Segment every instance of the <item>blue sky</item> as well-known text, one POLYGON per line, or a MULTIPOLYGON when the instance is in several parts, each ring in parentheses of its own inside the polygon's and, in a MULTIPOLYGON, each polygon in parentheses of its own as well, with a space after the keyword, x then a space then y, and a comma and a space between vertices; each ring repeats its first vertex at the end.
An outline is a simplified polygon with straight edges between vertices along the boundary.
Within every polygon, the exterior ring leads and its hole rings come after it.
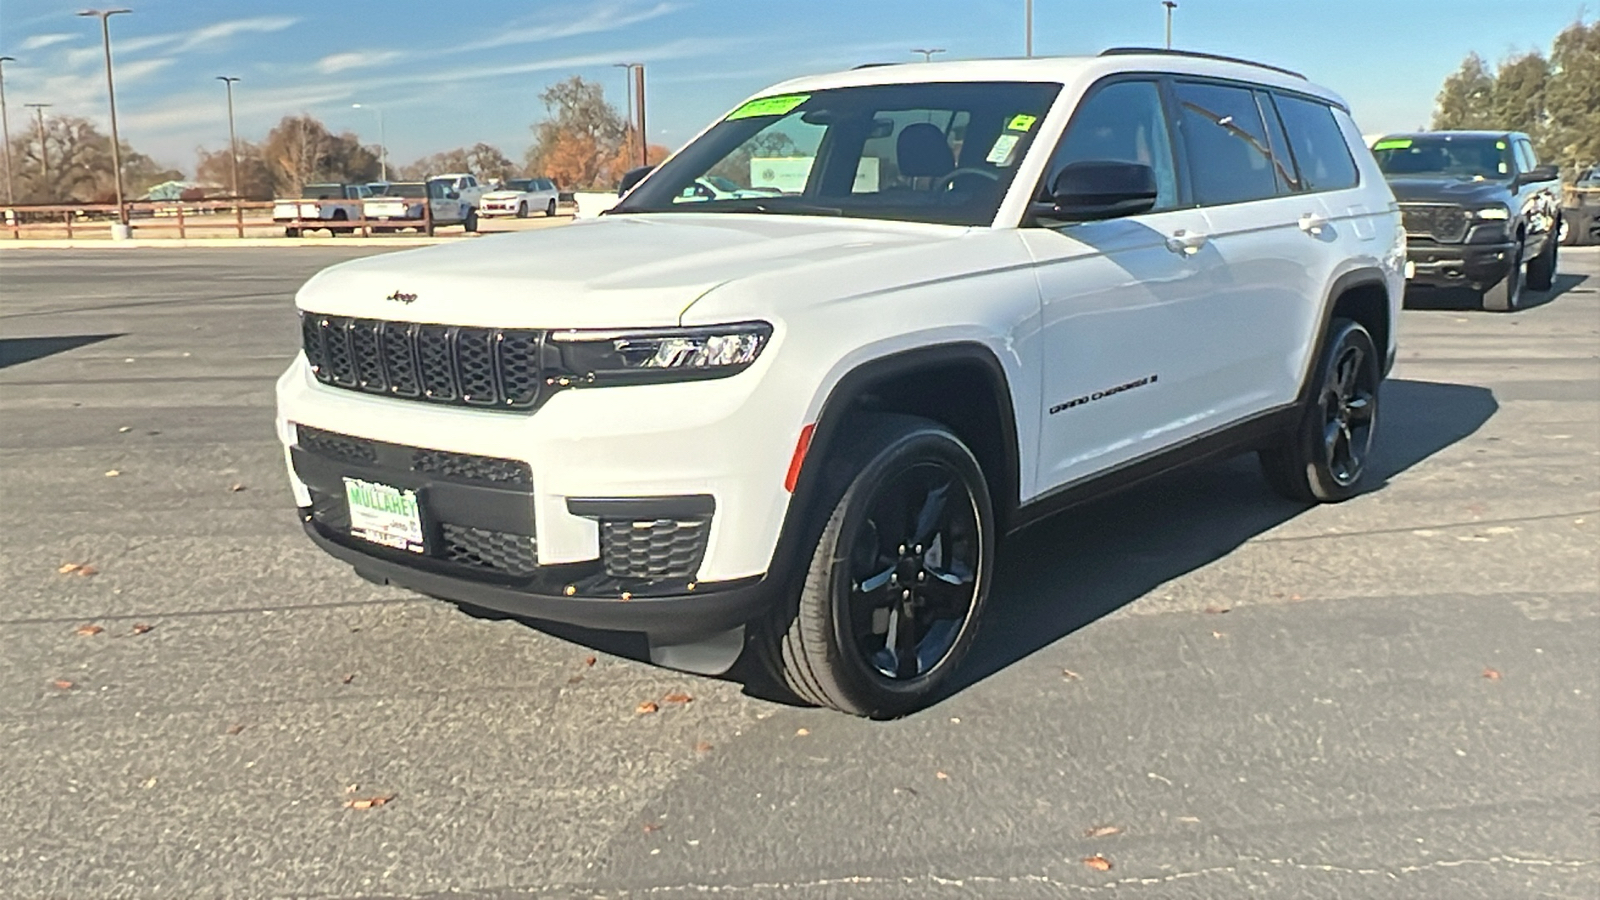
MULTIPOLYGON (((1022 55, 1024 0, 484 0, 451 4, 414 0, 127 0, 135 13, 112 18, 120 123, 124 139, 167 164, 192 170, 195 147, 226 145, 225 96, 216 75, 235 75, 240 137, 258 140, 282 115, 305 112, 376 143, 376 117, 351 103, 382 108, 392 161, 403 162, 436 151, 487 140, 519 159, 529 140, 528 125, 544 115, 537 95, 548 84, 574 74, 601 81, 621 107, 625 80, 613 61, 646 62, 651 141, 675 147, 743 97, 784 78, 876 61, 909 60, 909 47, 946 47, 945 59, 1022 55)), ((1302 71, 1348 98, 1365 132, 1404 129, 1426 124, 1441 80, 1473 49, 1492 61, 1548 43, 1580 13, 1578 0, 1181 0, 1175 19, 1175 46, 1254 58, 1302 71)), ((53 102, 51 113, 107 119, 97 21, 74 16, 78 6, 62 0, 0 0, 0 54, 18 58, 4 69, 13 134, 28 125, 22 103, 53 102)), ((1160 45, 1164 18, 1160 0, 1035 0, 1035 54, 1087 54, 1112 45, 1160 45)))

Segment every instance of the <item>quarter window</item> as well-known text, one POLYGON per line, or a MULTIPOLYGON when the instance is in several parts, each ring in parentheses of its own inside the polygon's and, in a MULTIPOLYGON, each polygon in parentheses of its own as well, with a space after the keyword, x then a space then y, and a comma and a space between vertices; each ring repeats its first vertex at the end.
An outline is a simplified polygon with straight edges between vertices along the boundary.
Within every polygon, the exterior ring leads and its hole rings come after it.
POLYGON ((1080 104, 1051 161, 1044 186, 1047 191, 1059 172, 1069 164, 1090 161, 1110 161, 1142 164, 1151 167, 1155 174, 1158 190, 1155 210, 1171 209, 1177 205, 1177 189, 1173 151, 1159 91, 1156 83, 1143 81, 1121 81, 1103 87, 1080 104))
POLYGON ((1308 190, 1319 191, 1338 190, 1356 187, 1358 180, 1357 171, 1346 141, 1330 107, 1324 104, 1295 97, 1279 96, 1276 102, 1288 133, 1291 147, 1308 190))
POLYGON ((1178 123, 1184 138, 1185 152, 1194 187, 1195 201, 1201 205, 1221 205, 1268 198, 1277 195, 1279 179, 1287 180, 1294 170, 1273 156, 1255 98, 1250 90, 1220 85, 1181 83, 1174 87, 1179 103, 1178 123))

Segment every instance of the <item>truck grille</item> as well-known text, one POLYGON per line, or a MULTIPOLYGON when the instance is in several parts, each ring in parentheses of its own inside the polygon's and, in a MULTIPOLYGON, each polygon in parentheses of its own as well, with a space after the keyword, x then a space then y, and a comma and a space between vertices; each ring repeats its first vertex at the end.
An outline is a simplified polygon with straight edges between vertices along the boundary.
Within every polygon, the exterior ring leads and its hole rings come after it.
POLYGON ((1466 212, 1462 207, 1451 205, 1427 204, 1402 204, 1401 208, 1405 230, 1409 236, 1429 237, 1441 243, 1458 243, 1464 238, 1469 224, 1466 212))
POLYGON ((543 379, 538 358, 544 335, 542 331, 478 328, 354 318, 304 313, 301 318, 303 349, 317 379, 323 384, 373 394, 443 404, 495 409, 526 410, 538 405, 543 379))

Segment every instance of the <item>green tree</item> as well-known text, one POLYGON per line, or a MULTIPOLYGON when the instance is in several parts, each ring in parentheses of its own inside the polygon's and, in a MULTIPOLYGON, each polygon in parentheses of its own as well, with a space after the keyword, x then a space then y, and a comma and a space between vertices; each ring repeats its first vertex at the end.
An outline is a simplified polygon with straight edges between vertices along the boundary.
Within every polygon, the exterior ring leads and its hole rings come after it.
POLYGON ((1466 57, 1457 71, 1446 78, 1438 96, 1432 127, 1436 130, 1461 130, 1493 127, 1490 104, 1494 88, 1494 77, 1481 57, 1475 51, 1466 57))
POLYGON ((616 162, 625 148, 630 130, 624 116, 605 99, 603 86, 575 76, 547 88, 540 96, 548 113, 547 119, 532 126, 534 140, 525 157, 525 171, 529 176, 550 176, 565 189, 608 187, 614 182, 616 162))
POLYGON ((1600 20, 1591 23, 1575 22, 1557 36, 1553 44, 1550 60, 1552 72, 1545 93, 1548 116, 1547 127, 1539 148, 1541 155, 1559 164, 1570 173, 1580 167, 1600 163, 1600 20))
POLYGON ((1495 127, 1527 133, 1538 144, 1546 129, 1546 90, 1550 75, 1549 63, 1540 52, 1536 51, 1506 60, 1498 67, 1489 99, 1489 111, 1495 127))
POLYGON ((331 134, 321 121, 310 115, 287 116, 269 132, 259 151, 271 175, 275 193, 279 196, 297 196, 306 184, 322 182, 365 182, 377 179, 380 173, 379 157, 374 149, 363 146, 355 135, 348 132, 338 135, 331 134))
MULTIPOLYGON (((35 126, 13 143, 15 188, 20 201, 28 203, 114 203, 116 194, 110 139, 86 119, 67 116, 46 118, 43 136, 35 126)), ((121 149, 125 198, 137 198, 155 184, 184 177, 181 171, 164 168, 123 141, 121 149)))
MULTIPOLYGON (((262 155, 261 146, 242 140, 238 145, 238 159, 239 191, 242 198, 252 200, 273 200, 275 189, 272 172, 262 155)), ((201 147, 197 152, 196 180, 204 185, 220 187, 224 192, 232 190, 232 162, 228 148, 210 152, 201 147)))
POLYGON ((401 177, 408 180, 421 180, 441 173, 462 172, 475 174, 481 178, 494 178, 503 179, 515 177, 518 167, 498 147, 480 142, 470 147, 458 148, 429 155, 397 169, 401 177))

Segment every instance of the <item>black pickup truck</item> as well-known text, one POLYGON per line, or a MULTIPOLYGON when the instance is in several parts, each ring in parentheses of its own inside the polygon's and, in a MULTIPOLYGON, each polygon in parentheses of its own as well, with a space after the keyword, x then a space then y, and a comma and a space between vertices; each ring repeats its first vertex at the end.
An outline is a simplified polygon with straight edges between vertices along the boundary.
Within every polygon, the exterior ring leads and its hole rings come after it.
POLYGON ((1371 147, 1401 207, 1407 238, 1407 283, 1439 287, 1467 287, 1479 293, 1485 310, 1510 311, 1519 308, 1524 287, 1548 291, 1554 279, 1561 211, 1561 192, 1557 167, 1540 165, 1527 135, 1518 132, 1444 131, 1385 135, 1371 147))

